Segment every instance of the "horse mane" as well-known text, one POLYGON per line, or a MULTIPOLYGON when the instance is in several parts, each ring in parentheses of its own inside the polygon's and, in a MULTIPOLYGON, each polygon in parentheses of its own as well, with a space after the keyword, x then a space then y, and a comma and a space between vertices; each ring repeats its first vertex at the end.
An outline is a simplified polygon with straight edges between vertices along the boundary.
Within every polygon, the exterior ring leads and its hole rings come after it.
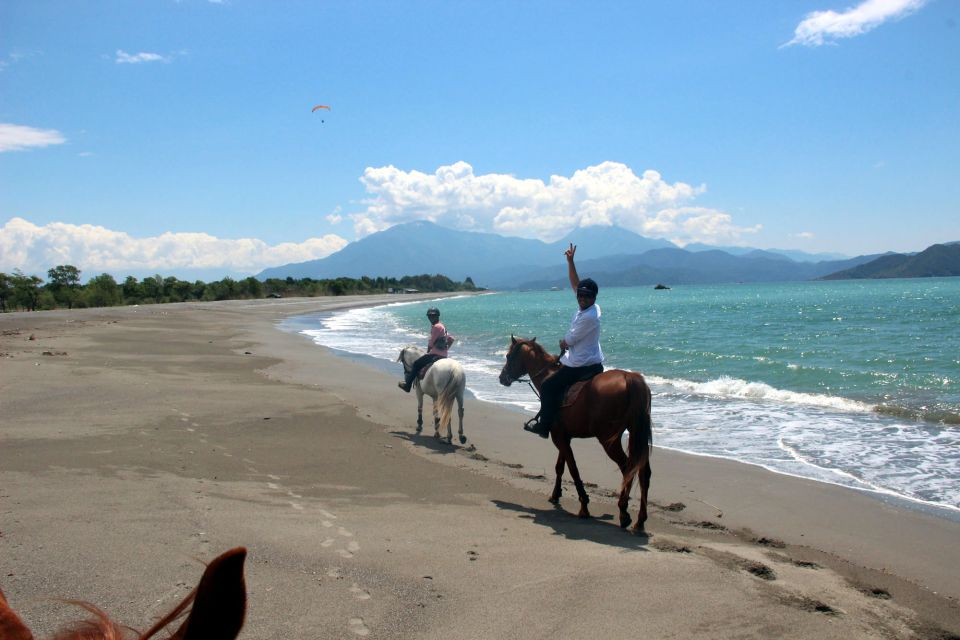
MULTIPOLYGON (((232 640, 239 634, 246 613, 246 592, 243 569, 247 549, 239 547, 223 553, 208 564, 196 588, 172 610, 142 634, 133 628, 115 622, 104 612, 88 602, 76 600, 63 600, 62 602, 77 606, 92 614, 92 618, 73 623, 57 632, 50 640, 125 640, 131 638, 146 640, 154 637, 161 631, 166 631, 169 640, 232 640), (183 616, 187 618, 178 629, 172 633, 166 628, 183 616)), ((0 590, 0 640, 33 640, 32 633, 12 609, 0 590)))
POLYGON ((64 602, 83 608, 94 616, 94 618, 75 622, 57 632, 50 640, 124 640, 128 631, 135 634, 135 630, 129 627, 121 625, 115 622, 104 612, 90 603, 76 600, 65 600, 64 602))
POLYGON ((528 340, 526 339, 518 338, 518 344, 525 344, 534 351, 536 355, 543 357, 552 366, 556 364, 559 360, 559 357, 555 356, 546 350, 546 348, 538 342, 535 337, 528 340))

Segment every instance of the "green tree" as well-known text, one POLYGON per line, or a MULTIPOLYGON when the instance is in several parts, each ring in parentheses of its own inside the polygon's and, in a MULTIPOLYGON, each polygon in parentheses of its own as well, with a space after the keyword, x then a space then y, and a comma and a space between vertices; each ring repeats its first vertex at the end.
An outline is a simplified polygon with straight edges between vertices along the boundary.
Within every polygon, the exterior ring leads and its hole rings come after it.
POLYGON ((120 304, 122 300, 121 290, 112 276, 105 273, 91 279, 87 284, 84 291, 83 300, 88 306, 95 307, 114 306, 120 304))
POLYGON ((79 292, 80 282, 80 270, 72 265, 59 265, 47 271, 49 282, 47 287, 53 295, 54 300, 61 306, 65 305, 72 309, 79 292))
POLYGON ((12 295, 13 288, 12 287, 11 277, 7 273, 0 272, 0 313, 5 312, 8 298, 12 295))
POLYGON ((132 276, 127 276, 122 286, 122 294, 126 304, 138 304, 142 299, 144 294, 142 287, 136 278, 132 276))
POLYGON ((28 311, 35 311, 38 307, 40 295, 40 287, 42 280, 36 276, 28 276, 22 273, 19 269, 15 269, 11 281, 13 292, 11 298, 12 305, 16 308, 21 308, 28 311))

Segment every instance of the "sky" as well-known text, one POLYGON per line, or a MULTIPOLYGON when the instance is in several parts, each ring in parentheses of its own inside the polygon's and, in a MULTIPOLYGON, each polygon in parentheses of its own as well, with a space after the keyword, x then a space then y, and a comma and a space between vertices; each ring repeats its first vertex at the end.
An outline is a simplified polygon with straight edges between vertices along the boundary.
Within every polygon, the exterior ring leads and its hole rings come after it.
POLYGON ((960 3, 955 0, 615 1, 604 2, 179 0, 1 0, 0 5, 0 271, 40 275, 58 264, 73 264, 88 278, 101 273, 216 278, 254 274, 265 268, 324 257, 361 238, 399 223, 427 219, 447 227, 554 241, 580 226, 613 225, 680 244, 701 243, 862 255, 887 251, 919 251, 934 243, 960 240, 960 3))

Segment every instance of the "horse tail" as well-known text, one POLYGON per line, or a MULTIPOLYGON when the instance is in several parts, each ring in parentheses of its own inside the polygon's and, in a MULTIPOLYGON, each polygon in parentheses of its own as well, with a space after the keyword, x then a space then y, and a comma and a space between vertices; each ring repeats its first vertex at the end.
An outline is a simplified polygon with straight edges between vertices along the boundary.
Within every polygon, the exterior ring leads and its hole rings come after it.
POLYGON ((632 480, 638 472, 648 466, 652 441, 652 421, 650 412, 651 396, 649 388, 639 374, 627 376, 626 380, 630 398, 627 415, 630 432, 628 447, 628 472, 623 479, 626 484, 627 479, 632 480))
POLYGON ((451 367, 450 373, 450 377, 443 389, 439 393, 438 400, 440 407, 439 414, 440 426, 441 430, 445 425, 451 430, 447 433, 453 433, 450 427, 454 405, 465 384, 465 374, 461 366, 451 367))

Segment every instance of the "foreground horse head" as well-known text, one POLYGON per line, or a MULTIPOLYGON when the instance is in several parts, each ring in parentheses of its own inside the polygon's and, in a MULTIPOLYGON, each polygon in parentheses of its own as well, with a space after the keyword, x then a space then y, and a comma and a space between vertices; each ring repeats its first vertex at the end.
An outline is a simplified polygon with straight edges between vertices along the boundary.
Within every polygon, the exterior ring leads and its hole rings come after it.
MULTIPOLYGON (((429 366, 422 379, 413 380, 413 388, 416 392, 418 404, 417 434, 421 432, 423 421, 422 416, 423 396, 428 394, 433 400, 433 412, 435 431, 434 437, 441 439, 440 433, 445 428, 447 434, 445 440, 448 444, 452 444, 452 414, 454 402, 458 404, 459 430, 459 440, 462 445, 466 443, 463 427, 464 410, 463 403, 466 381, 466 375, 460 363, 451 358, 442 358, 429 366)), ((403 364, 405 372, 411 371, 415 361, 426 353, 417 346, 408 346, 401 350, 397 360, 403 364)))
MULTIPOLYGON (((246 592, 243 571, 246 549, 240 546, 215 558, 207 567, 197 587, 178 605, 149 629, 141 634, 128 627, 117 624, 99 609, 87 603, 68 600, 93 614, 94 618, 79 622, 57 633, 52 640, 121 640, 132 637, 142 640, 155 637, 190 610, 186 619, 173 634, 162 636, 174 640, 232 640, 237 637, 243 624, 246 608, 246 592)), ((30 630, 10 607, 0 590, 0 640, 34 640, 30 630)))
MULTIPOLYGON (((632 521, 626 509, 635 476, 639 478, 640 492, 640 507, 634 531, 642 531, 647 515, 647 497, 651 474, 649 462, 650 443, 652 439, 651 392, 640 373, 614 369, 605 371, 591 378, 576 399, 561 408, 551 431, 551 437, 559 452, 556 467, 556 481, 550 501, 557 504, 561 495, 561 481, 565 466, 569 466, 580 501, 579 517, 589 517, 588 496, 581 481, 570 443, 572 438, 597 438, 610 458, 617 464, 622 474, 622 480, 619 501, 620 525, 625 528, 632 521), (622 448, 621 437, 628 428, 630 433, 627 453, 622 448)), ((499 377, 501 384, 507 386, 527 375, 538 392, 545 380, 559 368, 559 358, 547 352, 535 339, 526 340, 512 336, 505 363, 499 377)))

